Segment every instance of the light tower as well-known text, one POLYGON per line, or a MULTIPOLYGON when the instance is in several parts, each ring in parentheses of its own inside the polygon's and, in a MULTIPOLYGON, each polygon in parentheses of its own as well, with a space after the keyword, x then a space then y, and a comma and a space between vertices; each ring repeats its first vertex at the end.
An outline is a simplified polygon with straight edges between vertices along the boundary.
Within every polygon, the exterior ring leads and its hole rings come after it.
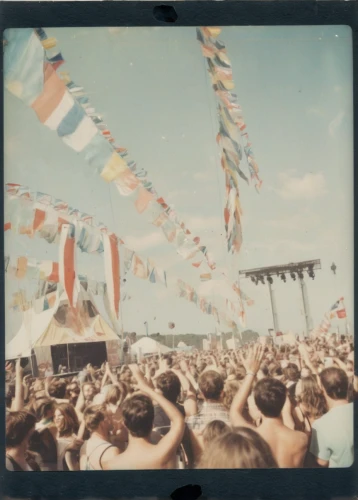
POLYGON ((312 321, 310 311, 306 284, 304 278, 305 272, 311 279, 315 278, 315 271, 321 269, 321 263, 319 259, 315 260, 309 261, 304 261, 296 263, 290 263, 285 265, 273 266, 240 271, 239 275, 245 278, 249 278, 257 285, 260 283, 265 284, 265 276, 269 289, 273 321, 275 333, 279 332, 279 323, 275 295, 273 287, 273 276, 280 277, 283 282, 286 283, 286 277, 289 276, 295 281, 297 276, 300 285, 305 316, 306 330, 306 334, 307 336, 312 329, 312 321))

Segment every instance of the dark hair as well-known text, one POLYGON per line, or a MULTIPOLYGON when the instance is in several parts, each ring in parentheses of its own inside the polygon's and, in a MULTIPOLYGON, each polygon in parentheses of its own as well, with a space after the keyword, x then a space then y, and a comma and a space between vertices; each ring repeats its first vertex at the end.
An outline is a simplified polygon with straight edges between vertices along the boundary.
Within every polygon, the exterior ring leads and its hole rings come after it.
POLYGON ((42 420, 46 415, 48 412, 54 409, 54 401, 48 398, 41 398, 43 399, 36 400, 34 403, 33 407, 38 421, 42 420))
POLYGON ((122 412, 124 423, 129 432, 132 436, 140 438, 149 437, 153 427, 154 415, 154 409, 152 401, 147 395, 137 394, 124 401, 122 408, 122 412))
POLYGON ((281 364, 272 363, 274 364, 270 365, 269 371, 269 375, 272 377, 281 376, 283 375, 283 371, 281 366, 279 365, 281 364))
POLYGON ((79 428, 79 423, 78 418, 76 412, 74 408, 71 404, 67 403, 60 403, 55 406, 55 411, 58 409, 64 418, 63 424, 59 432, 60 436, 67 436, 77 432, 79 428))
POLYGON ((348 392, 348 376, 342 369, 334 367, 330 367, 325 369, 320 373, 320 377, 322 385, 326 393, 331 399, 336 400, 342 400, 347 398, 348 392))
POLYGON ((57 379, 59 380, 52 380, 49 386, 48 391, 49 395, 54 398, 57 399, 64 399, 66 394, 67 385, 65 380, 61 379, 57 379))
POLYGON ((276 379, 266 378, 259 381, 256 385, 254 391, 254 397, 256 405, 260 412, 266 417, 271 418, 275 418, 279 417, 286 400, 287 391, 283 383, 276 379))
POLYGON ((286 377, 289 381, 296 382, 298 381, 300 377, 300 373, 298 367, 293 363, 288 363, 288 364, 284 371, 286 376, 286 377))
POLYGON ((13 412, 9 412, 6 418, 6 447, 11 448, 19 446, 24 440, 27 436, 31 430, 35 428, 36 418, 33 414, 26 411, 15 411, 13 412))
POLYGON ((11 408, 12 400, 15 396, 15 385, 12 383, 6 382, 5 387, 5 396, 6 408, 11 408))
POLYGON ((215 371, 211 370, 202 374, 199 378, 199 387, 205 399, 209 399, 213 400, 218 401, 223 390, 224 386, 224 382, 222 376, 215 371))
POLYGON ((181 384, 179 379, 177 375, 170 371, 166 371, 160 375, 157 379, 157 387, 162 393, 164 397, 172 403, 176 403, 181 391, 181 384))
POLYGON ((172 368, 173 364, 173 356, 170 354, 165 354, 163 357, 167 362, 168 367, 171 368, 172 368))
POLYGON ((83 416, 86 428, 91 432, 95 431, 97 429, 101 422, 105 420, 107 416, 106 413, 106 409, 105 405, 90 405, 84 410, 83 416))

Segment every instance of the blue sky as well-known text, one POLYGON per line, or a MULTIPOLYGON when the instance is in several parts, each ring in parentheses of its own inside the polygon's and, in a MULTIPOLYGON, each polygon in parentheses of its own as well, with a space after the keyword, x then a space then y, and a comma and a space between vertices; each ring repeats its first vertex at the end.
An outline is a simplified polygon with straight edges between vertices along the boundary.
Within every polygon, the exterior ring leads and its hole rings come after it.
MULTIPOLYGON (((226 45, 233 68, 234 79, 263 184, 261 194, 242 183, 240 192, 243 211, 243 245, 234 267, 244 269, 321 258, 322 266, 314 281, 306 279, 314 325, 319 323, 325 311, 341 296, 345 297, 349 321, 353 324, 353 157, 352 42, 350 28, 343 26, 311 26, 307 27, 225 27, 220 37, 226 45), (333 276, 329 268, 334 260, 338 275, 333 276)), ((146 170, 157 190, 176 210, 188 227, 212 251, 219 268, 233 269, 225 247, 222 212, 224 182, 215 138, 218 130, 214 97, 194 28, 78 28, 47 29, 48 35, 56 37, 73 80, 86 89, 93 105, 104 118, 117 142, 129 149, 130 157, 146 170)), ((5 96, 5 181, 20 183, 61 198, 82 211, 93 214, 123 238, 130 247, 155 261, 169 273, 182 277, 212 299, 218 295, 207 285, 200 284, 198 271, 178 256, 159 230, 134 211, 130 212, 114 186, 107 185, 88 167, 83 158, 64 145, 57 135, 39 123, 34 113, 6 91, 5 96)), ((175 321, 177 333, 204 333, 215 330, 213 318, 204 315, 191 304, 175 297, 159 285, 152 285, 129 275, 125 287, 133 299, 122 304, 123 329, 144 333, 144 321, 148 320, 150 332, 168 333, 168 321, 175 321)), ((298 283, 275 283, 280 329, 303 332, 304 320, 298 283)), ((256 301, 247 311, 247 326, 263 334, 273 325, 267 288, 242 281, 243 290, 256 301)), ((33 240, 11 234, 6 238, 6 253, 58 261, 58 247, 39 239, 33 240)), ((78 270, 104 280, 103 258, 77 252, 78 270)), ((12 337, 22 318, 9 312, 6 335, 12 337)), ((7 280, 8 296, 20 285, 7 280)))

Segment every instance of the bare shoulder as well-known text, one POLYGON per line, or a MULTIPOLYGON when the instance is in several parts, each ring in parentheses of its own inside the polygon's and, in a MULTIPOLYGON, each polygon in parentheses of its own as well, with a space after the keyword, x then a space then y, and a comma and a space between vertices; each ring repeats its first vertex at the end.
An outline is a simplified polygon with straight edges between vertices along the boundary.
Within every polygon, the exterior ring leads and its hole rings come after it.
POLYGON ((297 447, 302 448, 306 448, 308 444, 308 438, 307 434, 301 431, 291 430, 290 428, 290 432, 292 436, 292 440, 295 444, 296 442, 297 447))

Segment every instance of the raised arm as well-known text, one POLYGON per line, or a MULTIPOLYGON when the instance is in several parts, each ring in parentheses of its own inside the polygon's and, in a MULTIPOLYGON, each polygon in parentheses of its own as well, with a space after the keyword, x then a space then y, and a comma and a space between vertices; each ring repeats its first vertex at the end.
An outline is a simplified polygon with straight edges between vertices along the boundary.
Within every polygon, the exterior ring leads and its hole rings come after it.
POLYGON ((182 439, 184 431, 184 426, 185 426, 183 417, 176 407, 163 396, 151 389, 145 379, 144 375, 137 365, 129 365, 132 372, 133 376, 137 381, 139 389, 146 394, 162 408, 168 417, 171 423, 171 426, 169 431, 159 442, 156 446, 154 452, 157 459, 162 462, 163 467, 171 457, 178 447, 182 439))
POLYGON ((23 408, 24 404, 24 395, 23 390, 24 392, 23 381, 23 369, 21 366, 21 360, 19 357, 16 361, 15 370, 15 396, 12 402, 11 409, 13 411, 19 411, 23 408))
POLYGON ((261 361, 263 356, 263 345, 257 344, 250 350, 246 361, 242 356, 241 360, 246 370, 246 376, 239 390, 235 396, 231 405, 230 412, 230 420, 233 427, 242 426, 251 427, 250 425, 243 416, 243 411, 248 397, 251 393, 253 382, 260 368, 261 361))
POLYGON ((191 416, 197 414, 198 410, 197 405, 197 400, 195 391, 192 387, 190 382, 184 374, 179 370, 171 369, 178 377, 180 381, 183 393, 184 393, 184 408, 186 416, 191 416))

